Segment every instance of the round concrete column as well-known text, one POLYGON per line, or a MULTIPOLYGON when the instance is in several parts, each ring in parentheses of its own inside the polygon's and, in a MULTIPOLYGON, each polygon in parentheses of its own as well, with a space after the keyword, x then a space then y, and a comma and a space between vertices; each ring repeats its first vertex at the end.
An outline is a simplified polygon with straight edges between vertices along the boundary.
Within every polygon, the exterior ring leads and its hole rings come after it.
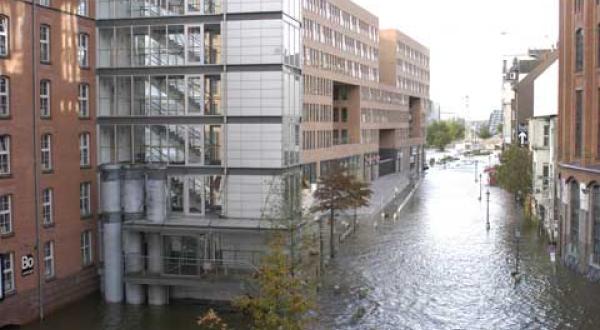
POLYGON ((147 220, 153 223, 160 224, 164 223, 166 219, 166 213, 167 195, 166 190, 167 186, 166 167, 161 165, 148 165, 146 172, 147 176, 146 179, 146 216, 147 220))
MULTIPOLYGON (((163 271, 162 242, 162 237, 158 234, 147 234, 148 250, 148 273, 160 275, 163 271)), ((148 288, 148 304, 158 306, 168 304, 168 295, 167 286, 151 285, 148 288)))
POLYGON ((144 168, 139 166, 129 165, 123 168, 122 182, 123 196, 123 207, 124 219, 125 221, 132 220, 139 220, 144 218, 144 202, 145 177, 144 168))
POLYGON ((101 183, 100 181, 103 234, 104 268, 104 292, 105 300, 110 303, 120 303, 123 299, 123 269, 122 246, 122 225, 120 179, 120 166, 116 165, 106 165, 101 168, 101 183))
MULTIPOLYGON (((142 253, 142 235, 140 232, 124 231, 123 236, 125 256, 125 272, 134 274, 143 272, 144 268, 144 263, 142 253)), ((146 295, 145 293, 144 286, 139 284, 125 283, 125 291, 126 303, 136 305, 144 304, 146 295)))

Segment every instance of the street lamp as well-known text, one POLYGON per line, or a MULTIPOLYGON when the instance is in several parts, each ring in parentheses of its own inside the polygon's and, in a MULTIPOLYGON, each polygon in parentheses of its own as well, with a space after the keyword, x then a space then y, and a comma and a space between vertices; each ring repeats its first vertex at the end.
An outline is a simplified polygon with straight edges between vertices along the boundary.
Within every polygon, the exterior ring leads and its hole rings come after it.
POLYGON ((487 199, 486 217, 486 227, 488 231, 489 231, 491 227, 490 222, 489 215, 490 197, 490 193, 489 189, 486 193, 487 199))
POLYGON ((482 199, 482 174, 479 174, 479 184, 480 182, 479 187, 480 187, 479 196, 478 200, 481 201, 482 199))

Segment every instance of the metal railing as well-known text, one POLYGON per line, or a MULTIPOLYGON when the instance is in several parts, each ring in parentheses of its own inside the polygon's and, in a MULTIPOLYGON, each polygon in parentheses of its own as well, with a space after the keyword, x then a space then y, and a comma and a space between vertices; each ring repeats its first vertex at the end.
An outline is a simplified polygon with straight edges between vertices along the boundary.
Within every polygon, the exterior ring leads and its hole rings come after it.
POLYGON ((258 252, 246 252, 245 258, 241 257, 237 259, 211 259, 180 257, 154 257, 138 254, 125 254, 125 274, 129 276, 148 277, 170 277, 193 278, 208 279, 206 278, 241 277, 246 277, 251 276, 259 271, 257 266, 260 258, 255 254, 258 252))

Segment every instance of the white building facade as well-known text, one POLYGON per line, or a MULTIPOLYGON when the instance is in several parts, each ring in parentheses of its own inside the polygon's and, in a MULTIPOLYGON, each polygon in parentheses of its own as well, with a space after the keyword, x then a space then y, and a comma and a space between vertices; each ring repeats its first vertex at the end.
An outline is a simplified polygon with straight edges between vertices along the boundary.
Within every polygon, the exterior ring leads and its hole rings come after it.
POLYGON ((265 248, 267 235, 279 226, 265 220, 276 206, 286 203, 291 215, 300 212, 300 181, 301 177, 299 131, 302 104, 301 9, 300 0, 192 0, 132 1, 98 0, 97 47, 98 160, 101 167, 101 195, 103 258, 103 288, 106 301, 159 305, 167 304, 170 299, 189 298, 228 300, 248 290, 234 275, 255 269, 265 248), (217 275, 220 281, 203 281, 217 275))

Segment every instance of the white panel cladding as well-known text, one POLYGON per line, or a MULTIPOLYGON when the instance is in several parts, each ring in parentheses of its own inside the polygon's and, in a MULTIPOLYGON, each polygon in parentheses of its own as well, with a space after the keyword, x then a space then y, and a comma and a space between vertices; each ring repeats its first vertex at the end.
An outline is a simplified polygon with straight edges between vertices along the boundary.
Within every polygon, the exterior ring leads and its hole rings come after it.
POLYGON ((282 106, 284 102, 283 79, 284 72, 279 71, 272 72, 231 72, 227 73, 227 103, 229 116, 282 116, 282 106))
POLYGON ((235 168, 281 168, 283 165, 283 153, 282 138, 283 130, 281 124, 228 124, 227 135, 227 152, 228 166, 235 168))
POLYGON ((283 0, 227 0, 227 11, 230 13, 239 13, 258 12, 281 11, 283 10, 283 0))
POLYGON ((226 44, 227 64, 283 64, 283 21, 279 20, 249 20, 247 21, 233 21, 227 22, 226 37, 227 39, 226 44))
POLYGON ((281 190, 281 181, 279 176, 252 176, 234 175, 227 178, 227 188, 226 201, 227 199, 226 217, 232 218, 249 219, 263 219, 271 212, 270 209, 274 205, 279 205, 278 197, 281 190))

